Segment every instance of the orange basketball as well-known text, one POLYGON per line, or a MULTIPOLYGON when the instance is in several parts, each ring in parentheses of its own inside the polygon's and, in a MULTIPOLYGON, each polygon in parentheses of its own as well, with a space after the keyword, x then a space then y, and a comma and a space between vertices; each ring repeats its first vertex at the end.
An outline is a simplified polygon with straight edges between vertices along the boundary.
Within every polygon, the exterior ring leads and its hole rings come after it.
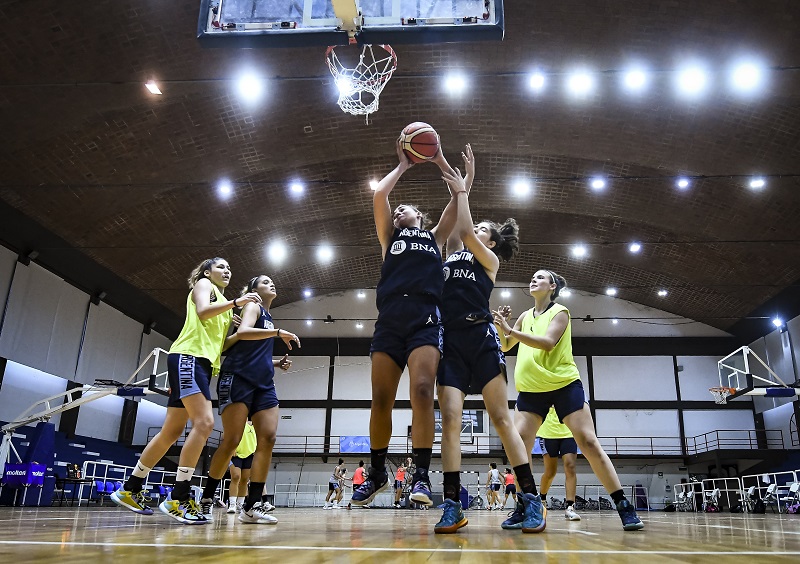
POLYGON ((412 162, 417 163, 428 161, 435 157, 439 150, 439 136, 431 125, 423 122, 415 122, 408 125, 402 130, 400 138, 402 148, 408 157, 412 162))

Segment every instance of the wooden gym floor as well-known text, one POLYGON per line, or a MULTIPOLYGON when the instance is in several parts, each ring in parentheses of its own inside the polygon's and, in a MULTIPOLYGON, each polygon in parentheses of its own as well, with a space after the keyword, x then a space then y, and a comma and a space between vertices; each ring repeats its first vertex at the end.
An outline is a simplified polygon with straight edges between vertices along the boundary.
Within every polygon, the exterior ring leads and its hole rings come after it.
POLYGON ((0 514, 0 562, 5 563, 163 562, 219 563, 270 560, 277 562, 439 562, 532 562, 546 558, 546 562, 599 562, 630 563, 750 561, 755 562, 800 562, 800 515, 697 514, 652 512, 641 514, 647 529, 637 532, 623 532, 616 512, 583 512, 581 522, 567 522, 559 510, 550 513, 546 532, 536 536, 498 528, 507 512, 467 511, 470 524, 456 535, 434 535, 432 528, 440 516, 440 510, 420 511, 381 509, 328 510, 276 508, 277 525, 246 525, 215 508, 215 523, 204 526, 182 526, 157 511, 153 516, 138 516, 119 508, 2 508, 0 514))

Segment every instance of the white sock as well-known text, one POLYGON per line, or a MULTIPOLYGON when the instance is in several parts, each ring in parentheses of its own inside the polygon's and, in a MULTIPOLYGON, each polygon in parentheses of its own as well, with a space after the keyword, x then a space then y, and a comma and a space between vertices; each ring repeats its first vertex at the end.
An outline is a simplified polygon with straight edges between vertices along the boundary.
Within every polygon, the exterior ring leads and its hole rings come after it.
POLYGON ((137 461, 136 466, 131 475, 143 479, 147 477, 152 468, 145 467, 142 463, 137 461))
POLYGON ((193 476, 194 468, 188 467, 178 467, 176 478, 176 482, 185 481, 190 481, 193 476))
POLYGON ((234 507, 237 505, 238 497, 232 496, 229 499, 229 505, 230 507, 234 507))

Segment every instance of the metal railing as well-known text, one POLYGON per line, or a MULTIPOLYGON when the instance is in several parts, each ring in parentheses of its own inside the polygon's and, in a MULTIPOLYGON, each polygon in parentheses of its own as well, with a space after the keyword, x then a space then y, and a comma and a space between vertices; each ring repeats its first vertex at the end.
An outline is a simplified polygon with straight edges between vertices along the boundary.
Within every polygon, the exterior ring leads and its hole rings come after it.
POLYGON ((800 469, 790 471, 742 476, 741 481, 743 493, 752 486, 756 486, 756 491, 755 495, 760 499, 764 500, 766 504, 774 503, 779 513, 785 508, 782 504, 783 499, 786 495, 792 483, 798 482, 800 475, 800 469), (767 491, 773 483, 777 486, 774 491, 772 499, 767 498, 767 491))
POLYGON ((686 455, 692 455, 699 454, 714 450, 735 449, 757 449, 761 448, 772 449, 780 449, 784 447, 782 430, 718 430, 691 437, 686 437, 686 455))
POLYGON ((597 437, 605 452, 609 455, 648 455, 646 456, 659 455, 663 456, 670 455, 679 456, 683 455, 680 438, 676 437, 597 437))

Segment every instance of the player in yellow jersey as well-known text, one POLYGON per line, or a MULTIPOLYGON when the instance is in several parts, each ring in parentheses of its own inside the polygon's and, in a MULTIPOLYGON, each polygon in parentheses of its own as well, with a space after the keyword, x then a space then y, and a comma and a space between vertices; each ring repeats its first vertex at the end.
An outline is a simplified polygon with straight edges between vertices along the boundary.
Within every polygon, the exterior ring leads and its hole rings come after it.
MULTIPOLYGON (((248 484, 254 456, 257 446, 257 438, 255 429, 252 421, 248 419, 243 431, 240 441, 230 462, 229 470, 231 477, 229 485, 229 501, 227 513, 231 514, 240 512, 248 490, 248 484)), ((208 519, 208 514, 204 512, 208 519)))
POLYGON ((568 309, 554 301, 566 284, 564 278, 549 270, 537 270, 530 281, 529 290, 535 301, 534 307, 521 314, 512 328, 509 322, 511 311, 510 306, 503 306, 493 311, 494 321, 499 328, 503 352, 520 343, 514 377, 518 395, 515 411, 515 423, 530 456, 537 432, 551 407, 554 407, 559 419, 570 429, 583 455, 589 462, 594 472, 614 500, 625 530, 638 530, 644 527, 634 508, 626 498, 613 465, 597 439, 592 418, 584 394, 579 373, 572 354, 570 315, 568 309))
POLYGON ((206 519, 191 496, 190 482, 202 450, 214 427, 210 388, 211 375, 219 370, 221 353, 232 317, 232 309, 250 302, 261 303, 258 293, 250 293, 232 300, 226 300, 223 292, 230 282, 231 270, 225 259, 217 257, 204 261, 193 270, 188 281, 191 290, 187 298, 187 313, 184 327, 170 349, 167 361, 170 393, 166 418, 161 430, 144 449, 131 476, 122 487, 110 496, 115 503, 137 513, 148 515, 154 513, 147 505, 148 498, 143 490, 143 483, 149 472, 183 433, 188 420, 193 424, 181 450, 175 487, 167 498, 158 506, 161 511, 183 524, 207 524, 206 519))
POLYGON ((561 458, 565 476, 565 518, 572 521, 580 521, 580 516, 575 512, 574 504, 576 497, 577 480, 576 467, 578 447, 572 434, 567 426, 559 422, 555 409, 551 407, 543 423, 536 434, 542 451, 545 470, 541 478, 539 487, 542 499, 546 501, 546 495, 557 473, 558 465, 558 459, 561 458))

